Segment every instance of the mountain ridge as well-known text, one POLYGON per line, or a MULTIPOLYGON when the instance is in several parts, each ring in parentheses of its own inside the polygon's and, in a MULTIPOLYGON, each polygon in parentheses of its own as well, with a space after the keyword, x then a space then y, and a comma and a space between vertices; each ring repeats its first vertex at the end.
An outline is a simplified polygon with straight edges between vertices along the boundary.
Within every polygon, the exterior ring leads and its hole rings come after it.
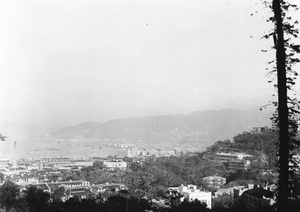
POLYGON ((271 126, 270 118, 272 113, 267 110, 261 111, 253 109, 253 110, 226 109, 222 110, 197 111, 184 115, 184 114, 156 116, 140 117, 111 120, 103 123, 101 122, 86 122, 73 126, 69 126, 56 131, 50 134, 51 137, 57 138, 70 139, 78 137, 89 139, 107 139, 116 142, 139 142, 151 144, 174 143, 187 143, 192 145, 200 142, 205 143, 211 143, 217 140, 221 140, 230 139, 238 133, 251 130, 254 126, 271 126))

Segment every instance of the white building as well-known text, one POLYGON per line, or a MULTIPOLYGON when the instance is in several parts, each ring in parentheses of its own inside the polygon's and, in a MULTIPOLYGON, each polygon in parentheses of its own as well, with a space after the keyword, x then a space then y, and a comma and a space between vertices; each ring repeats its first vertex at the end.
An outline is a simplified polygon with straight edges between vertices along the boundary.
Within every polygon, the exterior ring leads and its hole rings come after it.
POLYGON ((248 157, 253 157, 253 155, 248 154, 244 153, 240 153, 234 152, 236 153, 230 153, 218 152, 215 156, 215 160, 221 162, 227 162, 233 160, 242 160, 248 157))
POLYGON ((104 168, 109 170, 113 170, 120 169, 125 170, 127 167, 127 162, 121 161, 104 161, 103 164, 104 168))
POLYGON ((90 186, 90 182, 88 181, 83 180, 73 181, 69 180, 71 181, 65 181, 55 182, 47 183, 51 188, 50 184, 51 185, 55 187, 58 187, 63 186, 67 188, 84 187, 88 187, 90 186))
POLYGON ((207 207, 207 208, 211 209, 211 192, 205 191, 201 191, 198 189, 197 189, 196 185, 189 185, 185 186, 181 185, 180 187, 179 185, 179 193, 185 197, 183 198, 185 198, 189 201, 199 200, 201 202, 206 203, 207 207))
POLYGON ((32 184, 37 184, 39 183, 39 179, 37 178, 32 177, 30 178, 19 178, 12 180, 15 184, 23 186, 25 185, 32 184))
POLYGON ((93 166, 93 161, 91 160, 74 160, 74 165, 77 166, 84 167, 93 166))

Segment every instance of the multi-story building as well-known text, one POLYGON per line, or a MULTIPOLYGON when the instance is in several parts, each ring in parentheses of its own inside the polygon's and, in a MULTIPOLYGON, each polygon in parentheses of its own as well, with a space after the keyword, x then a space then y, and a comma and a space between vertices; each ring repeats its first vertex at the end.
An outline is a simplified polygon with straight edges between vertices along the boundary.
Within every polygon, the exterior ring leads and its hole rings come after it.
POLYGON ((232 160, 228 162, 228 169, 231 171, 241 171, 245 170, 245 162, 242 160, 232 160))
POLYGON ((227 162, 234 159, 237 159, 238 157, 236 154, 232 153, 225 153, 221 152, 216 154, 214 159, 217 161, 222 162, 227 162))
POLYGON ((179 186, 179 193, 185 197, 188 201, 200 200, 198 201, 205 203, 207 206, 207 208, 211 209, 211 192, 206 191, 202 191, 198 189, 197 189, 196 185, 188 185, 186 186, 183 185, 179 186))
POLYGON ((204 176, 203 181, 208 184, 209 187, 213 187, 218 188, 222 185, 226 184, 226 178, 218 176, 208 176, 210 177, 205 177, 204 176))
POLYGON ((45 162, 45 165, 55 168, 60 168, 67 167, 71 168, 72 167, 82 167, 93 166, 93 160, 73 160, 69 158, 53 158, 45 162))
POLYGON ((92 198, 95 196, 93 192, 91 190, 90 183, 87 181, 62 181, 60 182, 45 183, 33 184, 28 184, 22 189, 26 189, 32 185, 36 186, 37 188, 41 189, 45 192, 51 193, 55 191, 56 189, 60 187, 64 187, 65 189, 65 198, 68 199, 71 197, 78 197, 79 199, 83 199, 92 198))
POLYGON ((23 186, 25 185, 32 184, 37 184, 39 183, 39 179, 34 177, 19 177, 17 178, 16 178, 12 180, 15 184, 23 186))
POLYGON ((101 157, 91 157, 88 159, 94 163, 95 162, 102 162, 104 159, 101 157))
POLYGON ((214 160, 221 162, 227 162, 233 160, 244 160, 245 158, 249 158, 253 157, 253 155, 242 153, 226 153, 220 152, 216 154, 214 160))
POLYGON ((52 158, 45 163, 48 166, 55 168, 57 168, 69 166, 73 166, 74 164, 71 160, 70 158, 52 158))

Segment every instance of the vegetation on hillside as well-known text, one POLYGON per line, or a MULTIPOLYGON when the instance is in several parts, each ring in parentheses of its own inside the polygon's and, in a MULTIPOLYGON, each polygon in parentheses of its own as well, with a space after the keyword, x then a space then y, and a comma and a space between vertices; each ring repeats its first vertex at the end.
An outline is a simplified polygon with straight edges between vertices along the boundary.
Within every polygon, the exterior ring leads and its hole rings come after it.
MULTIPOLYGON (((274 174, 265 171, 275 167, 270 163, 263 163, 263 161, 270 161, 270 158, 275 157, 274 141, 277 137, 277 131, 268 130, 259 134, 245 132, 234 137, 234 143, 228 140, 222 141, 217 141, 204 152, 186 155, 156 158, 149 158, 140 161, 129 158, 123 158, 130 163, 128 170, 105 170, 101 162, 95 162, 93 166, 82 169, 76 172, 65 172, 62 180, 89 180, 92 184, 109 183, 124 183, 127 187, 129 191, 117 194, 109 193, 105 197, 109 200, 104 204, 103 196, 99 196, 94 199, 80 201, 76 199, 71 199, 64 203, 59 201, 64 190, 57 187, 52 196, 54 203, 48 203, 50 197, 34 187, 29 189, 25 192, 19 192, 16 185, 8 181, 0 188, 0 205, 8 209, 14 208, 21 211, 37 211, 42 209, 44 211, 82 211, 84 207, 89 208, 89 211, 105 211, 112 207, 111 211, 123 211, 119 208, 126 208, 128 203, 129 208, 131 204, 136 205, 136 208, 128 211, 143 211, 147 208, 152 208, 153 211, 180 211, 183 207, 190 208, 196 207, 201 211, 205 211, 199 202, 190 204, 186 202, 181 204, 178 200, 171 197, 166 192, 168 187, 178 186, 182 184, 194 184, 201 188, 214 192, 216 189, 208 187, 203 181, 203 177, 214 175, 226 177, 228 183, 222 187, 229 187, 233 185, 247 185, 248 183, 263 184, 269 184, 274 183, 274 174), (247 170, 235 172, 231 172, 227 170, 226 164, 214 161, 214 155, 218 152, 247 152, 256 156, 247 170), (169 201, 170 207, 164 208, 155 207, 147 200, 158 198, 169 201), (117 205, 112 202, 120 201, 117 205), (39 194, 38 199, 34 194, 39 194)), ((229 208, 233 211, 235 210, 231 204, 231 199, 225 196, 218 199, 214 202, 217 207, 213 211, 225 211, 229 208)), ((293 191, 296 196, 300 194, 300 187, 298 186, 293 191)), ((295 184, 299 185, 299 177, 295 178, 295 184)), ((186 211, 193 211, 193 209, 187 209, 186 211)))
POLYGON ((184 184, 194 184, 204 189, 211 189, 201 180, 205 177, 215 175, 225 177, 228 183, 235 181, 241 184, 247 184, 247 182, 253 182, 260 184, 274 183, 274 175, 265 170, 275 170, 275 151, 274 143, 277 138, 277 132, 272 130, 268 130, 259 134, 245 132, 234 137, 234 143, 228 140, 222 141, 217 141, 204 152, 188 155, 154 158, 148 158, 144 161, 135 161, 127 159, 129 162, 129 166, 127 170, 117 170, 111 171, 103 169, 101 162, 95 162, 93 166, 81 169, 80 171, 67 173, 63 176, 63 180, 87 180, 94 184, 107 183, 124 183, 133 194, 139 192, 139 196, 155 197, 165 192, 168 187, 177 186, 184 184), (225 163, 218 162, 214 160, 216 152, 244 152, 254 155, 247 170, 235 172, 229 172, 225 163))

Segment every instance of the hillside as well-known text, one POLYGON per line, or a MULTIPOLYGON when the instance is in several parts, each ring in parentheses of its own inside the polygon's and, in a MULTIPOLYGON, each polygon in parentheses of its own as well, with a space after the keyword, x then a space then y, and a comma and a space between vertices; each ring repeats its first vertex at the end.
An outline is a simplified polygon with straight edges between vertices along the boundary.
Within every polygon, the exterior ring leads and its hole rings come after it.
POLYGON ((244 131, 248 131, 255 126, 270 126, 271 124, 270 120, 271 112, 266 110, 265 111, 253 110, 222 110, 195 112, 185 115, 161 116, 154 116, 142 118, 131 118, 119 120, 114 120, 103 123, 88 122, 73 126, 66 127, 50 134, 51 137, 56 138, 71 139, 76 137, 89 139, 94 138, 102 140, 109 140, 119 142, 140 142, 150 144, 179 143, 182 144, 198 144, 209 145, 217 140, 232 139, 233 136, 244 131))

